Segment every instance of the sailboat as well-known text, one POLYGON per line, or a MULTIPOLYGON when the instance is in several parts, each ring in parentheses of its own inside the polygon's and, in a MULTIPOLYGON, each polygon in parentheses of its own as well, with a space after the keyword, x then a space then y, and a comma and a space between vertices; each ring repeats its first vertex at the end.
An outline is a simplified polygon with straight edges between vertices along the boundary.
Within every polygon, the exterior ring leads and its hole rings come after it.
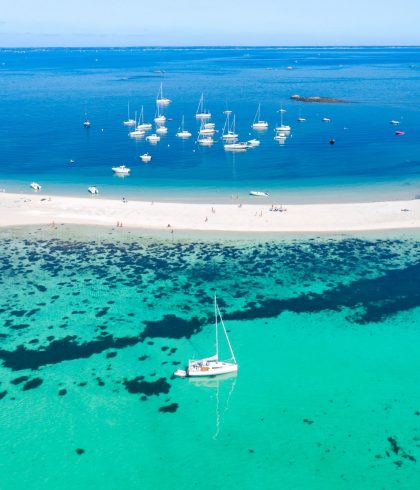
POLYGON ((254 119, 252 126, 253 129, 261 130, 269 128, 268 127, 268 122, 261 120, 260 119, 261 108, 261 104, 259 104, 254 119))
POLYGON ((86 128, 90 128, 91 124, 90 120, 88 118, 87 113, 85 113, 85 119, 83 125, 86 128))
POLYGON ((176 134, 177 137, 182 138, 188 138, 192 136, 192 135, 189 131, 185 130, 184 125, 184 116, 182 116, 182 121, 181 126, 176 134))
POLYGON ((147 131, 152 129, 152 124, 150 123, 145 123, 144 120, 144 109, 142 105, 141 109, 139 121, 139 123, 137 126, 137 130, 147 131))
POLYGON ((227 141, 236 141, 239 137, 235 130, 236 116, 234 115, 231 127, 230 124, 230 113, 229 111, 226 115, 226 119, 224 127, 223 126, 222 140, 227 141))
POLYGON ((238 366, 223 320, 220 310, 217 303, 217 299, 215 294, 214 299, 215 327, 215 332, 216 336, 215 345, 216 352, 213 356, 197 360, 189 360, 187 370, 178 369, 173 375, 180 377, 192 377, 215 376, 238 371, 238 366), (231 354, 231 358, 225 361, 219 360, 219 348, 218 333, 219 327, 218 320, 219 318, 231 354))
POLYGON ((131 127, 136 125, 136 120, 131 118, 130 117, 130 105, 128 102, 128 117, 126 121, 123 121, 123 125, 131 127))
POLYGON ((171 100, 163 96, 163 83, 160 84, 160 89, 157 96, 156 103, 158 105, 162 106, 166 106, 170 104, 171 102, 171 100))
POLYGON ((216 131, 216 130, 213 123, 205 123, 204 120, 201 120, 201 126, 199 131, 199 135, 213 135, 216 131))
POLYGON ((164 124, 166 121, 166 117, 162 114, 160 112, 159 105, 157 105, 157 111, 155 115, 154 122, 157 124, 164 124))
POLYGON ((291 131, 291 127, 288 125, 284 125, 283 122, 283 115, 286 111, 285 109, 281 108, 278 112, 280 113, 281 121, 280 126, 278 126, 274 129, 277 133, 282 132, 289 132, 291 131))
POLYGON ((204 95, 202 94, 200 98, 195 117, 197 118, 195 119, 210 119, 211 117, 211 113, 204 109, 204 95))
MULTIPOLYGON (((129 132, 129 136, 133 138, 141 138, 145 135, 145 131, 138 126, 134 129, 135 130, 129 132)), ((137 123, 137 111, 135 114, 135 126, 137 123)))

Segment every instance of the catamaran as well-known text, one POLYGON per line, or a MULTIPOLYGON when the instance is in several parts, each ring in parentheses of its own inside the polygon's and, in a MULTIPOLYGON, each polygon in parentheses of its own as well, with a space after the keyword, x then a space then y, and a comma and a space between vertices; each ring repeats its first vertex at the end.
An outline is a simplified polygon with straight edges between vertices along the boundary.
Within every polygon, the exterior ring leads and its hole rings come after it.
POLYGON ((216 352, 214 356, 196 360, 189 360, 187 370, 177 369, 173 375, 180 377, 194 377, 215 376, 238 371, 238 366, 223 320, 220 310, 217 303, 217 299, 215 294, 214 301, 215 325, 215 332, 216 336, 215 345, 216 352), (219 327, 218 320, 219 318, 230 351, 231 357, 225 361, 219 360, 219 346, 218 333, 219 327))
POLYGON ((211 113, 204 109, 204 95, 202 94, 200 98, 195 117, 197 118, 195 119, 210 119, 211 117, 211 113))
POLYGON ((268 122, 266 121, 260 120, 261 108, 261 104, 259 104, 254 119, 252 126, 253 129, 261 130, 269 128, 268 127, 268 122))
POLYGON ((166 106, 170 104, 171 102, 171 100, 163 96, 163 83, 160 84, 160 89, 157 96, 156 103, 158 105, 162 106, 166 106))
POLYGON ((176 134, 177 137, 180 138, 188 138, 192 136, 192 135, 189 131, 185 130, 184 125, 184 116, 182 116, 182 121, 181 126, 176 134))
POLYGON ((130 105, 128 102, 128 116, 127 120, 123 121, 123 125, 131 127, 136 125, 136 120, 131 118, 130 117, 130 105))

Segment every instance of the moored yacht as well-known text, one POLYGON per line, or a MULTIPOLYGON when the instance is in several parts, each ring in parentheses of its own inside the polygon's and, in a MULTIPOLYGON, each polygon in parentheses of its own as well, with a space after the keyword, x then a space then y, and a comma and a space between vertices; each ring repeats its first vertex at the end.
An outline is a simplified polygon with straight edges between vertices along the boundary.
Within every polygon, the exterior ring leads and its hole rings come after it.
POLYGON ((197 110, 195 115, 196 119, 204 119, 204 120, 212 118, 211 117, 211 113, 208 111, 204 109, 204 95, 202 94, 198 105, 197 110))
POLYGON ((268 128, 268 122, 260 119, 261 108, 261 104, 259 104, 254 119, 252 126, 253 129, 259 130, 263 130, 268 128))
POLYGON ((112 171, 117 174, 124 175, 128 175, 130 172, 132 170, 124 165, 121 165, 117 167, 112 167, 112 171))
POLYGON ((189 131, 185 130, 184 125, 184 116, 182 116, 182 121, 181 126, 176 134, 177 137, 179 138, 183 138, 185 139, 191 137, 192 135, 189 131))
POLYGON ((163 83, 160 84, 160 89, 157 96, 156 103, 157 105, 164 106, 168 106, 171 102, 171 100, 163 96, 163 83))
POLYGON ((141 154, 140 159, 144 162, 150 162, 152 158, 150 154, 148 153, 146 153, 142 155, 141 154))
POLYGON ((238 371, 238 366, 229 338, 220 310, 218 306, 216 296, 214 298, 215 322, 215 338, 216 336, 215 346, 216 354, 210 357, 188 361, 188 366, 185 370, 179 369, 175 371, 174 375, 180 377, 194 377, 215 376, 238 371), (223 361, 219 359, 219 341, 218 336, 219 324, 218 322, 219 318, 231 356, 230 358, 223 361))

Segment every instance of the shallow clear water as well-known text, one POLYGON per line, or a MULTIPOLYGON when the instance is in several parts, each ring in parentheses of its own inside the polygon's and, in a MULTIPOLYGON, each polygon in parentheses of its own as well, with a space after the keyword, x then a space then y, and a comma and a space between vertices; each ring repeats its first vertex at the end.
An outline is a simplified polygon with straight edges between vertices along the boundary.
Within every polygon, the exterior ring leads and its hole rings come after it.
POLYGON ((228 201, 233 193, 247 194, 252 189, 262 189, 291 202, 410 198, 419 193, 420 120, 418 107, 420 48, 321 48, 96 49, 0 50, 0 138, 1 158, 0 187, 12 191, 28 191, 30 181, 40 181, 45 192, 85 195, 90 184, 98 185, 102 196, 119 197, 126 194, 136 198, 206 201, 228 201), (205 94, 206 106, 212 111, 218 130, 223 129, 223 111, 228 107, 236 113, 237 128, 243 141, 255 136, 250 128, 258 103, 262 103, 262 117, 268 120, 271 129, 260 135, 261 146, 242 154, 227 154, 220 143, 211 148, 198 147, 194 140, 180 141, 174 136, 184 113, 186 127, 196 134, 197 126, 194 116, 201 92, 205 94), (160 82, 164 83, 165 94, 173 100, 167 111, 169 134, 156 146, 130 139, 122 122, 127 117, 126 108, 129 100, 133 113, 143 105, 149 122, 155 113, 154 103, 160 82), (294 94, 336 97, 355 102, 351 104, 309 104, 292 102, 289 97, 294 94), (279 120, 279 106, 286 107, 285 122, 292 125, 292 134, 282 146, 273 140, 273 128, 279 120), (111 166, 123 163, 133 168, 129 178, 119 178, 112 175, 111 166), (406 136, 396 137, 390 119, 399 119, 406 136), (139 155, 146 151, 152 153, 153 159, 147 166, 139 161, 139 155), (85 111, 89 114, 93 126, 88 131, 82 127, 85 111), (296 120, 301 114, 308 122, 299 124, 296 120), (329 125, 320 120, 325 116, 332 118, 329 125), (336 138, 335 146, 328 144, 331 137, 336 138))
POLYGON ((0 421, 3 436, 0 447, 1 489, 88 489, 94 485, 104 489, 179 488, 226 485, 235 489, 261 488, 324 489, 418 488, 420 397, 418 389, 420 366, 420 248, 417 234, 284 238, 256 242, 244 239, 149 236, 143 233, 102 229, 79 231, 70 227, 37 227, 0 231, 0 421), (197 383, 171 377, 174 370, 192 356, 213 354, 212 295, 216 291, 240 368, 236 378, 197 383))

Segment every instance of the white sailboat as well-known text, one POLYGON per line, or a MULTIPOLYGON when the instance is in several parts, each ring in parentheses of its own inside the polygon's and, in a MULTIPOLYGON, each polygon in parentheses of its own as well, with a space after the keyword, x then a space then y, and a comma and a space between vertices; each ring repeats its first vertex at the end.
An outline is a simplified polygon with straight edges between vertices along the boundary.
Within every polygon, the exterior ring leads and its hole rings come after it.
POLYGON ((157 110, 155 115, 154 122, 157 124, 164 124, 166 121, 166 117, 162 114, 160 112, 160 107, 161 106, 157 105, 157 110))
POLYGON ((131 127, 136 125, 136 120, 131 118, 130 117, 130 105, 128 101, 128 116, 127 120, 123 121, 123 125, 126 126, 131 127))
POLYGON ((274 129, 277 133, 282 132, 290 132, 291 130, 291 126, 283 124, 283 115, 286 111, 285 109, 281 108, 278 112, 280 113, 281 123, 280 121, 280 126, 278 126, 274 129))
POLYGON ((160 89, 157 96, 156 103, 157 105, 164 106, 168 106, 171 102, 171 100, 163 96, 163 83, 160 84, 160 89))
POLYGON ((195 119, 210 119, 211 117, 211 113, 204 109, 204 95, 202 94, 200 98, 195 117, 197 118, 195 119))
POLYGON ((145 123, 144 120, 144 109, 142 105, 141 109, 139 121, 139 123, 137 126, 137 130, 140 130, 147 131, 152 129, 152 124, 150 123, 145 123))
POLYGON ((158 134, 153 134, 146 137, 146 140, 151 143, 158 143, 156 142, 160 141, 160 136, 156 135, 158 134))
POLYGON ((185 130, 184 125, 184 116, 182 116, 182 121, 181 126, 176 134, 177 137, 180 138, 188 138, 192 136, 192 135, 189 131, 185 130))
POLYGON ((215 294, 214 301, 215 325, 216 340, 215 345, 216 352, 214 356, 196 360, 189 360, 187 370, 178 369, 174 374, 175 376, 184 377, 196 377, 215 376, 238 371, 238 365, 226 330, 220 310, 217 303, 217 299, 215 294), (219 319, 232 357, 225 361, 219 360, 219 343, 218 334, 219 326, 218 319, 219 319))
POLYGON ((226 115, 226 120, 223 128, 222 139, 223 141, 232 142, 236 141, 237 140, 239 136, 238 135, 235 131, 236 120, 236 116, 234 114, 233 118, 232 125, 230 125, 230 113, 229 111, 226 115))
POLYGON ((252 126, 253 129, 262 130, 264 130, 268 128, 268 122, 260 119, 261 111, 261 104, 259 104, 254 119, 252 126))
MULTIPOLYGON (((145 135, 145 131, 137 126, 134 130, 129 132, 129 136, 133 138, 141 138, 145 135)), ((137 123, 137 111, 135 114, 135 126, 137 123)))
POLYGON ((130 172, 132 170, 124 165, 121 165, 117 167, 112 167, 112 171, 117 174, 122 175, 128 175, 130 172))
POLYGON ((207 124, 203 121, 205 120, 201 120, 201 124, 199 132, 199 135, 213 135, 216 131, 213 123, 207 124))
POLYGON ((168 130, 168 128, 166 126, 162 125, 158 125, 156 129, 156 133, 161 135, 163 134, 167 134, 168 130))

